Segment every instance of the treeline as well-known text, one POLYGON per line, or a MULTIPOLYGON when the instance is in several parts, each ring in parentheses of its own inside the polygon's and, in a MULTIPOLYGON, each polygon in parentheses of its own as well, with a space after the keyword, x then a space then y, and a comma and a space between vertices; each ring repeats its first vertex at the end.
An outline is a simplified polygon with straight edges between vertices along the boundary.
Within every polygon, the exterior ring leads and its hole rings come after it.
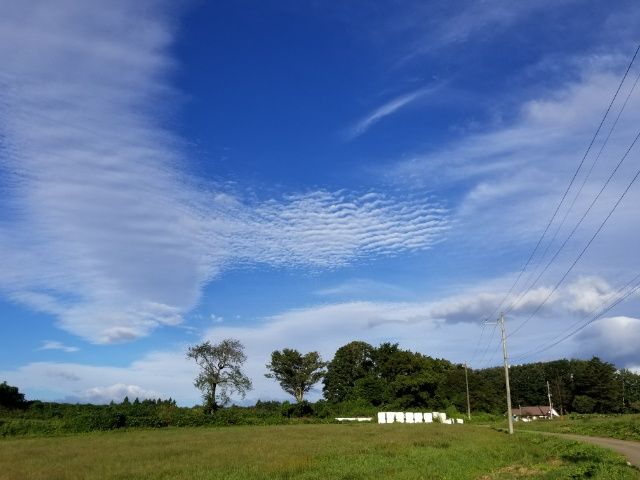
MULTIPOLYGON (((340 347, 330 362, 323 362, 315 352, 304 355, 290 349, 274 352, 267 376, 278 380, 285 391, 296 399, 292 402, 258 401, 253 407, 211 407, 206 400, 204 406, 178 407, 174 400, 128 400, 107 405, 69 404, 26 400, 17 388, 4 383, 0 384, 0 436, 32 434, 45 435, 125 428, 183 426, 259 425, 330 421, 337 416, 373 415, 380 410, 403 410, 446 411, 452 418, 466 411, 465 369, 463 365, 402 349, 397 344, 385 343, 375 347, 360 340, 340 347), (303 399, 303 394, 321 381, 323 398, 312 403, 303 399)), ((640 376, 594 357, 590 360, 560 360, 511 366, 510 373, 513 406, 548 405, 547 386, 548 381, 554 407, 560 413, 628 413, 640 411, 640 376)), ((467 369, 471 409, 476 414, 483 412, 501 417, 506 409, 503 368, 467 369)))
MULTIPOLYGON (((338 349, 332 361, 328 363, 323 382, 324 397, 331 403, 351 402, 393 410, 417 408, 466 412, 465 366, 400 348, 397 344, 382 343, 378 348, 363 342, 352 342, 338 349)), ((628 370, 619 370, 613 365, 595 357, 590 360, 560 360, 511 366, 510 373, 512 402, 514 406, 548 405, 548 381, 554 407, 560 413, 626 413, 640 411, 640 376, 628 370)), ((467 371, 472 411, 500 414, 506 410, 504 371, 502 367, 467 371)))

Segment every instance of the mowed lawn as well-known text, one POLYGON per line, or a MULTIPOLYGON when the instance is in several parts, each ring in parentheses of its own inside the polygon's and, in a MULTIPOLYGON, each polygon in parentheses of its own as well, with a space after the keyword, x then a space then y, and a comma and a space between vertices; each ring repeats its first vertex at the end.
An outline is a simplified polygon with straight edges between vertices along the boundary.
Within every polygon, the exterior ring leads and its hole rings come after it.
POLYGON ((209 428, 181 428, 158 430, 123 431, 43 438, 16 438, 0 440, 0 478, 5 479, 253 479, 447 479, 566 478, 639 479, 640 475, 619 456, 606 450, 544 436, 518 435, 512 436, 483 427, 432 424, 428 425, 315 425, 209 428))

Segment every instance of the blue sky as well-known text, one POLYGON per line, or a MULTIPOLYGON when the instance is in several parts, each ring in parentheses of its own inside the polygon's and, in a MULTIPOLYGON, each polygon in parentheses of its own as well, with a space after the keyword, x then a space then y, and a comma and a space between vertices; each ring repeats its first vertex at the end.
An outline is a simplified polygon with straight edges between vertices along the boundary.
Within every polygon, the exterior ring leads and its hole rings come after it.
MULTIPOLYGON (((640 8, 635 2, 567 1, 505 2, 256 2, 62 1, 0 2, 0 314, 1 322, 0 377, 20 387, 31 398, 98 402, 130 396, 171 396, 187 406, 200 400, 192 383, 196 368, 185 359, 186 346, 207 339, 238 338, 245 344, 254 388, 246 401, 286 397, 263 373, 271 351, 285 347, 319 351, 328 360, 339 346, 356 339, 399 342, 402 346, 478 368, 499 364, 497 335, 481 321, 495 312, 531 253, 586 150, 636 48, 640 8)), ((537 282, 532 282, 576 224, 634 138, 640 118, 640 94, 634 90, 640 63, 634 63, 558 216, 506 305, 519 298, 507 321, 514 362, 598 355, 623 367, 639 369, 640 318, 636 293, 568 340, 546 351, 542 348, 613 301, 639 268, 636 184, 563 282, 558 283, 638 169, 638 150, 633 148, 579 227, 537 282)))

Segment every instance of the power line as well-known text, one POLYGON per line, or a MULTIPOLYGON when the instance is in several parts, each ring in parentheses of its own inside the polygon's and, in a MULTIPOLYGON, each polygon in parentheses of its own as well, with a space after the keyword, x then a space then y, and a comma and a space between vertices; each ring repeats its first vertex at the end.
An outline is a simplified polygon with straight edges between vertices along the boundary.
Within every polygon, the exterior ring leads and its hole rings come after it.
MULTIPOLYGON (((511 312, 519 303, 523 298, 537 283, 569 241, 582 223, 599 198, 610 181, 626 158, 630 150, 638 139, 637 135, 628 150, 622 157, 596 196, 578 222, 564 241, 540 273, 506 310, 506 313, 511 312)), ((560 225, 559 225, 540 258, 544 258, 549 248, 557 236, 567 217, 582 190, 610 137, 617 124, 620 117, 626 106, 631 95, 640 79, 640 73, 639 73, 606 137, 600 149, 578 191, 574 197, 572 202, 565 214, 560 225)))
POLYGON ((484 322, 483 321, 480 335, 473 353, 472 354, 471 358, 470 363, 474 360, 479 350, 483 335, 486 327, 486 323, 484 322))
MULTIPOLYGON (((497 328, 497 324, 494 324, 494 327, 492 331, 488 340, 486 348, 485 348, 482 356, 478 364, 480 366, 482 366, 485 358, 490 347, 492 343, 491 340, 492 340, 497 328)), ((486 321, 485 324, 486 326, 486 321)))
POLYGON ((640 44, 638 44, 633 56, 627 67, 623 76, 598 126, 590 142, 569 183, 553 213, 535 246, 511 287, 498 306, 489 317, 493 319, 504 303, 520 280, 541 244, 549 229, 556 217, 567 196, 593 145, 623 85, 634 62, 640 50, 640 44))
MULTIPOLYGON (((625 189, 622 194, 615 203, 605 218, 579 254, 548 295, 543 302, 539 304, 532 314, 513 331, 510 335, 517 333, 546 303, 564 281, 601 231, 604 227, 609 219, 622 201, 632 186, 636 181, 640 175, 640 169, 638 169, 634 176, 625 189)), ((640 135, 640 132, 639 132, 630 148, 631 148, 640 135)), ((624 154, 627 155, 629 150, 624 154)))
MULTIPOLYGON (((540 256, 540 262, 545 258, 549 249, 554 242, 565 223, 576 202, 579 197, 592 173, 604 150, 607 145, 610 138, 617 125, 622 114, 626 108, 630 98, 634 91, 640 79, 640 72, 639 72, 622 105, 616 117, 609 130, 605 139, 600 148, 580 186, 567 210, 566 210, 560 223, 555 230, 553 235, 547 244, 544 250, 540 256)), ((531 289, 535 283, 534 281, 525 291, 531 289)))
POLYGON ((563 242, 552 257, 547 263, 544 268, 529 287, 514 301, 506 311, 508 313, 512 311, 523 298, 540 279, 542 276, 548 269, 581 225, 599 199, 602 194, 622 164, 627 159, 628 155, 640 137, 640 129, 634 138, 634 139, 621 158, 603 185, 570 233, 563 242))
MULTIPOLYGON (((523 354, 515 356, 511 358, 527 358, 536 353, 540 353, 548 350, 552 348, 573 336, 600 318, 629 297, 640 290, 640 282, 637 282, 634 286, 621 296, 615 300, 598 313, 593 316, 581 325, 573 330, 570 329, 580 322, 576 322, 570 327, 562 332, 566 334, 549 344, 540 348, 526 352, 523 354)), ((618 291, 620 292, 627 288, 631 283, 640 279, 640 273, 618 291)))
MULTIPOLYGON (((622 294, 634 283, 640 281, 640 274, 638 274, 629 281, 620 287, 613 293, 613 299, 622 294)), ((563 335, 570 331, 585 319, 579 319, 570 325, 558 335, 563 335)), ((526 353, 516 356, 516 358, 521 358, 540 351, 541 349, 537 348, 527 351, 526 353)), ((598 305, 586 314, 586 318, 596 314, 596 312, 604 305, 598 305)))

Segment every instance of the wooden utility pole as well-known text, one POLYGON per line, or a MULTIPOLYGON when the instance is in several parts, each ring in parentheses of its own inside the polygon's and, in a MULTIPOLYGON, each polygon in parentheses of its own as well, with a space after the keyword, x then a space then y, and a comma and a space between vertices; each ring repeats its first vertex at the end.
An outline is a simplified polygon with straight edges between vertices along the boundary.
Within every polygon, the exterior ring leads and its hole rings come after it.
POLYGON ((553 410, 551 398, 551 394, 550 389, 549 382, 548 380, 546 381, 548 393, 549 407, 549 418, 552 419, 553 419, 552 410, 553 410))
POLYGON ((467 368, 467 364, 465 361, 465 381, 466 385, 467 405, 467 410, 468 420, 472 419, 471 418, 470 401, 469 390, 468 377, 467 368))
POLYGON ((509 434, 513 434, 513 420, 511 400, 509 377, 509 368, 505 329, 504 320, 504 315, 502 312, 500 315, 500 325, 502 337, 503 357, 504 361, 505 377, 505 381, 507 401, 509 434))
POLYGON ((504 314, 501 312, 499 320, 496 322, 487 323, 489 324, 493 324, 497 323, 500 327, 501 331, 504 364, 505 376, 505 380, 507 403, 507 410, 508 420, 509 434, 513 434, 513 419, 511 399, 510 389, 509 374, 509 368, 505 329, 504 320, 504 314))

